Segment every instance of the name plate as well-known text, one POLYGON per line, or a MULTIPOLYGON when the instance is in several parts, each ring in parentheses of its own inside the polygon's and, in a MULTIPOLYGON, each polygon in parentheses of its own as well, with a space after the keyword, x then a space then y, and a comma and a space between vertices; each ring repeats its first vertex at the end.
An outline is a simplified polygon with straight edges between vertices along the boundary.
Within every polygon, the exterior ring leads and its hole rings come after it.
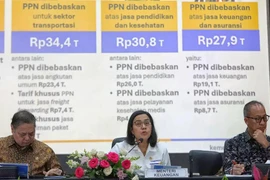
POLYGON ((186 168, 179 168, 177 169, 149 169, 145 170, 145 178, 164 178, 181 177, 188 177, 188 169, 186 168))

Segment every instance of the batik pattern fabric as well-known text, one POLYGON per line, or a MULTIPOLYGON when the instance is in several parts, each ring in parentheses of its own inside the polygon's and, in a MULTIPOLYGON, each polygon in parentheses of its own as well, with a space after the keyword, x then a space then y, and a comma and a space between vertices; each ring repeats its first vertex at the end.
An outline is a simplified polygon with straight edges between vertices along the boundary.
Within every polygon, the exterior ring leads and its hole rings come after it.
POLYGON ((9 137, 0 138, 0 162, 3 163, 25 163, 29 164, 29 175, 43 175, 43 171, 47 171, 51 169, 56 168, 62 169, 57 157, 54 152, 49 146, 44 143, 37 140, 35 140, 32 144, 27 147, 23 148, 19 147, 12 136, 7 136, 9 137))
MULTIPOLYGON (((225 174, 230 174, 232 169, 233 164, 233 160, 234 161, 239 164, 244 164, 246 170, 242 173, 245 174, 251 174, 252 172, 252 166, 256 163, 265 163, 269 158, 270 160, 270 151, 260 145, 256 140, 252 138, 246 130, 246 131, 236 136, 231 139, 225 141, 224 150, 224 154, 223 169, 225 174)), ((268 135, 267 139, 270 143, 270 138, 268 135)))

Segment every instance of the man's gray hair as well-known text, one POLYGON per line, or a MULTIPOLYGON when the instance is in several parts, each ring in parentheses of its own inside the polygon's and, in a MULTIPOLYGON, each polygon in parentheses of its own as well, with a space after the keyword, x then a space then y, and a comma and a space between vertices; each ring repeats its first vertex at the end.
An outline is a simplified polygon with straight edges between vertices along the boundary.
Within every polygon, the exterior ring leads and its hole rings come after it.
POLYGON ((257 105, 264 107, 264 106, 261 102, 254 100, 252 101, 251 101, 246 104, 245 105, 243 111, 244 118, 245 117, 247 117, 249 113, 252 106, 257 105))
POLYGON ((13 127, 15 129, 21 125, 26 123, 27 124, 34 124, 35 127, 36 125, 36 119, 34 115, 28 111, 24 110, 21 110, 14 114, 12 120, 11 124, 13 127))

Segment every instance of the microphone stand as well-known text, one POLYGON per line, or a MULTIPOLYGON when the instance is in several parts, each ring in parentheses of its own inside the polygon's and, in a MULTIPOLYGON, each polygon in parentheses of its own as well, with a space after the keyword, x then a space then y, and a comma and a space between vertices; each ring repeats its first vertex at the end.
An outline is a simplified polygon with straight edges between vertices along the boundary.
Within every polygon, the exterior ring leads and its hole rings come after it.
POLYGON ((141 137, 138 142, 135 142, 135 145, 129 150, 127 154, 128 154, 138 145, 143 142, 143 139, 141 137))

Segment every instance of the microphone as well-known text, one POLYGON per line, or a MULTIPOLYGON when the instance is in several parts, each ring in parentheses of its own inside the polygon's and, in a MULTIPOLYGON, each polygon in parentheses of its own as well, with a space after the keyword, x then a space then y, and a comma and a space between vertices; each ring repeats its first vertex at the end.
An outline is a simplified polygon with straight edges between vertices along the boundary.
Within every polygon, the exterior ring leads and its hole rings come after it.
POLYGON ((135 142, 135 145, 129 150, 127 154, 128 154, 138 145, 143 142, 143 138, 139 138, 139 140, 135 142))

